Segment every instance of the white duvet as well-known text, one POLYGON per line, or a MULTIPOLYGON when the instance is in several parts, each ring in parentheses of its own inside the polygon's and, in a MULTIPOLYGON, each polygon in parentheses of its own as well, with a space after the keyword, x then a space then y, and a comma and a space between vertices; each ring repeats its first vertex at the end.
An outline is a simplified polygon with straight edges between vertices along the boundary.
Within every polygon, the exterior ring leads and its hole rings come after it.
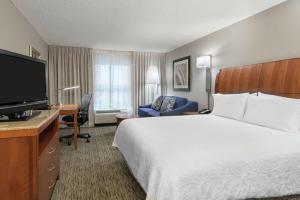
POLYGON ((114 140, 113 145, 121 151, 135 177, 147 194, 147 200, 205 200, 258 198, 262 197, 281 196, 300 193, 300 134, 293 134, 212 115, 195 115, 190 116, 164 117, 129 119, 122 122, 117 130, 114 140))

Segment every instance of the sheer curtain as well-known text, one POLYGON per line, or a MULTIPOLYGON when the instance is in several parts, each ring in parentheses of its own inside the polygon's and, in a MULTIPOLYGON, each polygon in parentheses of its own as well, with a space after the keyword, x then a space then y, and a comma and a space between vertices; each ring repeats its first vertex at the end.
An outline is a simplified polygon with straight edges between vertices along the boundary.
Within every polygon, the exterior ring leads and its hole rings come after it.
POLYGON ((94 110, 122 110, 132 112, 132 71, 131 54, 130 52, 110 51, 97 50, 93 50, 93 58, 94 80, 94 110))

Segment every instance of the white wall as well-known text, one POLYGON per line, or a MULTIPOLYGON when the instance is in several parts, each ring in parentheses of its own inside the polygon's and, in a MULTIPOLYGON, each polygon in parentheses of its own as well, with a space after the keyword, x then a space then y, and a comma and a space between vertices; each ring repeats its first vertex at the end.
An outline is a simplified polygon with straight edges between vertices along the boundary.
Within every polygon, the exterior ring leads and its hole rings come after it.
POLYGON ((36 49, 41 53, 42 59, 47 60, 48 58, 48 45, 36 31, 33 27, 19 11, 10 0, 0 0, 0 49, 4 49, 10 51, 29 56, 29 45, 33 46, 36 49))
POLYGON ((166 68, 167 66, 167 91, 168 95, 174 95, 188 97, 189 99, 198 101, 202 108, 207 108, 207 97, 205 89, 205 70, 195 69, 196 58, 200 55, 212 55, 213 59, 213 69, 219 69, 225 67, 237 66, 291 58, 300 57, 300 0, 290 0, 286 2, 256 15, 207 36, 167 53, 166 68), (173 69, 172 64, 173 60, 191 55, 191 92, 178 92, 173 91, 173 82, 172 77, 173 69))

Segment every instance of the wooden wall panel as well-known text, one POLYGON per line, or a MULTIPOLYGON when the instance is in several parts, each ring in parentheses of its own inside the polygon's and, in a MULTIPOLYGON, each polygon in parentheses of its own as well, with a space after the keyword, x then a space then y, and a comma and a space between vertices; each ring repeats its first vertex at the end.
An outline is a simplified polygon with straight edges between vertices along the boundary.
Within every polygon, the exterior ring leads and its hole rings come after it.
POLYGON ((261 92, 281 96, 300 99, 300 58, 291 59, 271 62, 242 67, 226 68, 221 70, 216 79, 216 85, 215 89, 216 93, 220 93, 227 94, 248 92, 252 93, 257 92, 261 92))
POLYGON ((259 87, 259 91, 265 93, 273 94, 281 96, 291 97, 295 98, 299 98, 300 94, 300 59, 291 59, 289 60, 285 60, 273 62, 265 63, 263 65, 261 75, 259 87))
POLYGON ((251 92, 249 93, 260 92, 281 96, 293 98, 300 98, 300 57, 295 59, 291 59, 271 62, 253 65, 244 67, 226 68, 221 70, 218 75, 216 79, 216 84, 215 89, 216 93, 222 93, 226 94, 235 93, 251 92))
POLYGON ((221 70, 217 77, 216 82, 216 93, 222 93, 226 94, 233 93, 239 93, 250 92, 252 93, 257 92, 259 81, 259 76, 261 69, 262 64, 258 64, 256 65, 252 65, 243 67, 227 68, 221 70))

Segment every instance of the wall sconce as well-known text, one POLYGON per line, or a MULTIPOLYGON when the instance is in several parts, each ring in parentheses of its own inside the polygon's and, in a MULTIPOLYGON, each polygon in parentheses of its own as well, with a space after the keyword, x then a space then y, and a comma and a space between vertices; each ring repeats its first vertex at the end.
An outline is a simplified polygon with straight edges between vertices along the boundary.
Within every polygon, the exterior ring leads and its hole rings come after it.
POLYGON ((197 57, 196 66, 196 68, 210 68, 211 66, 211 56, 199 56, 201 57, 197 57))
POLYGON ((210 110, 210 104, 211 86, 212 77, 211 72, 212 60, 210 55, 206 55, 208 56, 203 56, 197 57, 196 64, 196 68, 201 69, 206 69, 206 87, 208 106, 208 110, 210 110))

